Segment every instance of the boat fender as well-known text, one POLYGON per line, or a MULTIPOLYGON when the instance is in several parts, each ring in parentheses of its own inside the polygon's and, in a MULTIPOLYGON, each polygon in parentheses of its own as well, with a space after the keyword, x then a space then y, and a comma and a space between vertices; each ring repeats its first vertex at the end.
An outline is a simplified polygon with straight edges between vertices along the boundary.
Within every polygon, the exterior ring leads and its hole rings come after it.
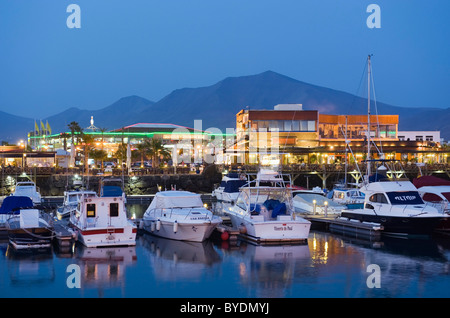
POLYGON ((173 229, 174 233, 177 233, 178 227, 178 223, 176 220, 173 225, 173 229))
POLYGON ((159 231, 161 227, 161 222, 159 218, 156 223, 156 230, 159 231))
POLYGON ((154 232, 156 228, 156 223, 155 222, 151 222, 150 227, 151 232, 154 232))
POLYGON ((239 232, 242 234, 246 234, 247 232, 246 226, 242 224, 239 226, 239 232))
POLYGON ((144 227, 144 222, 141 220, 139 223, 139 229, 141 229, 141 231, 144 227))
POLYGON ((228 231, 225 231, 221 233, 221 237, 222 241, 227 241, 229 239, 229 235, 228 231))

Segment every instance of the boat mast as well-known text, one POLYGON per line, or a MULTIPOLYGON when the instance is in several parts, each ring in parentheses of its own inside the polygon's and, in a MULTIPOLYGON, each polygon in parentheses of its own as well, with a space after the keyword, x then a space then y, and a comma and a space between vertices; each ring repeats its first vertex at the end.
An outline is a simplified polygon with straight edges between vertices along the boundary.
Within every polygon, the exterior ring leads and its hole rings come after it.
POLYGON ((367 177, 369 176, 371 171, 370 162, 370 150, 371 146, 370 135, 370 128, 371 124, 370 119, 370 84, 371 64, 371 55, 368 55, 368 98, 367 96, 368 104, 368 119, 367 140, 367 153, 366 164, 367 168, 366 173, 367 177))

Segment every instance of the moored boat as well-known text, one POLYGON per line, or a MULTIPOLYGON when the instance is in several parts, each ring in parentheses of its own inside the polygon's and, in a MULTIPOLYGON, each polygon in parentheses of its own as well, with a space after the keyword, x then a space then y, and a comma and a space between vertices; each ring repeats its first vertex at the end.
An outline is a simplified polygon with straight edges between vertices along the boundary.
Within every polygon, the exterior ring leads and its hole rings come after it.
POLYGON ((96 197, 97 195, 98 194, 94 191, 86 190, 74 190, 70 191, 65 191, 64 194, 63 204, 56 209, 56 214, 58 219, 60 220, 64 218, 69 217, 71 212, 75 211, 77 207, 79 201, 82 196, 87 197, 85 198, 92 197, 96 197))
MULTIPOLYGON (((5 223, 8 234, 9 242, 16 250, 29 249, 41 249, 50 248, 54 233, 50 216, 40 210, 33 208, 28 208, 18 207, 18 208, 11 210, 5 223)), ((27 201, 28 197, 16 197, 23 201, 27 201)), ((23 203, 18 205, 24 205, 23 203)))
POLYGON ((256 178, 240 189, 240 193, 235 203, 224 212, 231 220, 233 227, 239 229, 242 236, 249 240, 261 243, 283 243, 288 242, 293 243, 306 241, 309 234, 311 223, 299 216, 294 214, 292 202, 292 190, 287 188, 282 176, 276 172, 262 169, 258 174, 256 178))
POLYGON ((382 233, 401 236, 430 235, 434 232, 439 223, 443 221, 446 217, 443 213, 439 213, 435 208, 424 203, 418 192, 416 187, 408 180, 399 180, 395 181, 380 181, 368 183, 361 188, 361 191, 365 193, 365 199, 364 208, 360 209, 349 209, 342 211, 341 216, 353 220, 358 220, 364 222, 368 222, 379 223, 384 229, 382 233))
POLYGON ((137 227, 132 221, 128 219, 124 201, 125 201, 124 195, 120 196, 98 197, 86 197, 82 196, 76 210, 72 212, 69 219, 69 223, 77 233, 78 239, 83 244, 88 247, 127 246, 131 246, 136 244, 137 227))
POLYGON ((204 207, 200 195, 186 191, 169 190, 156 193, 156 194, 143 216, 143 229, 154 235, 171 239, 187 241, 201 242, 209 238, 213 231, 222 221, 221 217, 211 214, 213 213, 204 207))
POLYGON ((39 189, 33 181, 29 180, 30 181, 20 181, 15 185, 15 189, 13 193, 10 195, 17 196, 26 196, 31 198, 33 203, 33 204, 37 205, 42 203, 42 198, 39 189))
POLYGON ((227 173, 222 179, 220 184, 217 188, 212 191, 212 196, 217 198, 217 200, 221 201, 230 202, 234 202, 239 194, 239 188, 246 184, 247 180, 245 176, 237 173, 227 173))

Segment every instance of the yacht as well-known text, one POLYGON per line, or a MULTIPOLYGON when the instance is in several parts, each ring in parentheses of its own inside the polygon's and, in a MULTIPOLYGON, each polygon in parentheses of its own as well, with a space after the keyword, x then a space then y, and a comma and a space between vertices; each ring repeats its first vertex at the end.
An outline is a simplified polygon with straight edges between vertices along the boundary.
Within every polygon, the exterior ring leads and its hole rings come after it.
POLYGON ((342 210, 346 208, 346 207, 326 197, 320 188, 319 189, 307 190, 293 190, 293 208, 296 213, 305 214, 318 214, 322 215, 333 214, 341 213, 342 210))
POLYGON ((64 218, 69 217, 71 212, 76 210, 79 201, 82 196, 86 198, 91 197, 96 197, 97 195, 98 194, 94 191, 86 190, 73 190, 69 191, 65 191, 64 194, 63 204, 57 208, 56 213, 58 219, 61 220, 64 218))
POLYGON ((348 208, 359 208, 363 207, 364 203, 364 194, 357 188, 350 188, 338 187, 331 190, 327 195, 332 201, 342 205, 348 208))
MULTIPOLYGON (((75 210, 70 214, 69 223, 73 228, 77 234, 79 241, 87 247, 125 246, 131 246, 136 245, 136 241, 137 227, 132 221, 128 219, 125 204, 125 196, 123 192, 122 195, 116 195, 92 197, 82 195, 75 210)), ((106 188, 105 193, 111 193, 106 188)))
POLYGON ((170 239, 188 241, 201 242, 209 238, 213 231, 222 221, 220 217, 214 215, 207 209, 203 205, 200 194, 196 194, 188 191, 168 190, 170 191, 157 192, 151 203, 143 215, 143 229, 154 235, 170 239))
POLYGON ((11 194, 14 196, 27 196, 31 198, 34 205, 43 203, 42 202, 42 198, 40 192, 39 194, 39 189, 34 182, 30 180, 31 181, 20 181, 16 184, 14 192, 11 194))
POLYGON ((217 198, 217 200, 221 201, 230 202, 234 202, 239 194, 239 188, 247 183, 247 179, 244 175, 240 175, 237 173, 227 173, 222 179, 219 187, 212 192, 212 196, 217 198))
POLYGON ((411 235, 431 235, 439 223, 443 221, 446 217, 443 213, 439 213, 437 209, 424 203, 416 187, 408 180, 396 180, 394 181, 378 181, 365 184, 361 189, 365 196, 364 207, 360 209, 348 209, 342 211, 341 217, 364 222, 380 223, 384 228, 383 233, 386 234, 406 236, 411 235))
POLYGON ((422 176, 413 180, 413 184, 418 188, 418 191, 422 199, 432 205, 440 211, 449 214, 450 212, 449 199, 450 201, 450 181, 433 176, 422 176))
POLYGON ((269 169, 261 169, 258 173, 256 179, 241 187, 239 195, 235 203, 223 212, 230 218, 233 227, 239 230, 242 236, 247 239, 259 243, 296 242, 305 242, 309 234, 311 223, 303 218, 293 213, 294 211, 292 203, 292 190, 286 187, 283 176, 276 172, 269 169))
MULTIPOLYGON (((30 206, 30 197, 20 197, 16 196, 14 202, 7 202, 6 204, 15 204, 16 208, 11 209, 6 220, 5 225, 8 234, 9 242, 16 250, 28 249, 43 249, 50 248, 54 233, 50 216, 43 212, 30 206)), ((2 207, 5 203, 4 201, 2 207)))

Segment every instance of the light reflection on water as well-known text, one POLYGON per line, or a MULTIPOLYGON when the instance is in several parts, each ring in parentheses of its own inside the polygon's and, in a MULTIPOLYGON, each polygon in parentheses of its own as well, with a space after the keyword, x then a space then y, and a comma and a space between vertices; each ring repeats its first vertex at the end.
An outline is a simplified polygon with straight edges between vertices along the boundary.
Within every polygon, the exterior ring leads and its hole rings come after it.
MULTIPOLYGON (((161 297, 165 298, 228 297, 299 297, 450 297, 449 265, 450 239, 416 240, 384 239, 378 243, 344 237, 329 233, 312 231, 306 244, 281 246, 259 246, 240 241, 236 244, 212 240, 201 243, 173 241, 139 233, 136 247, 104 248, 86 248, 77 244, 64 250, 54 249, 40 254, 14 252, 5 241, 1 244, 0 271, 0 297, 161 297), (65 270, 70 263, 80 265, 81 289, 69 289, 65 283, 69 275, 65 270), (368 288, 366 282, 369 274, 366 267, 371 264, 378 264, 381 270, 381 288, 368 288)), ((145 207, 136 205, 128 209, 138 217, 142 216, 145 207)))

